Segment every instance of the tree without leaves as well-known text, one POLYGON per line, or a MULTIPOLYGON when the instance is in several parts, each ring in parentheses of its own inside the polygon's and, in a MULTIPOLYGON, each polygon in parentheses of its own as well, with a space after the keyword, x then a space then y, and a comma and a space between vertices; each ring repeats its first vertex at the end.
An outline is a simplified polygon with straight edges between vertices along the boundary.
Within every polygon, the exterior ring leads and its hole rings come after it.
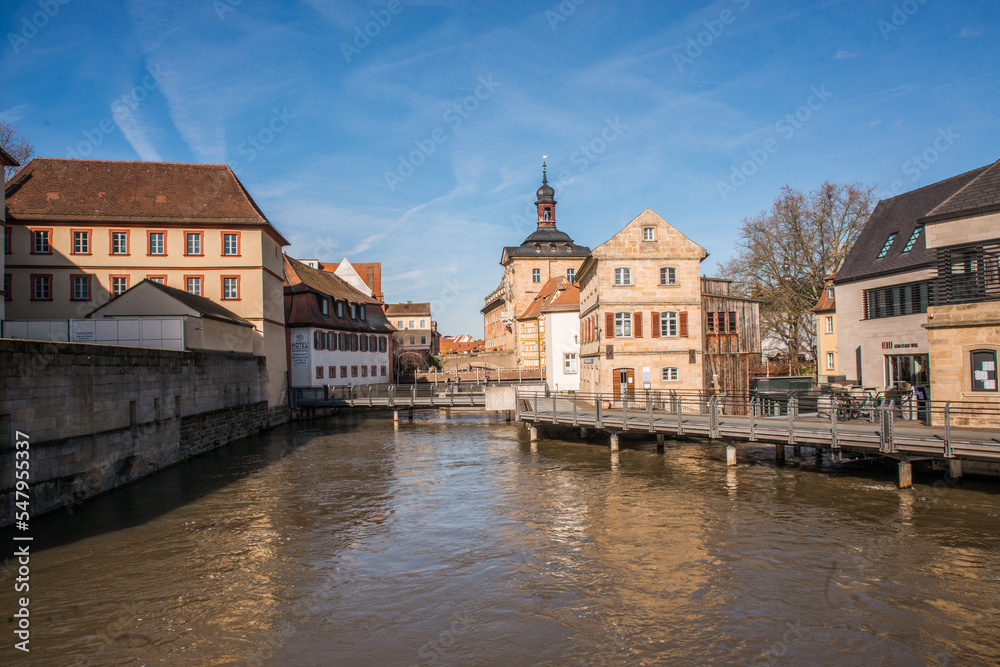
MULTIPOLYGON (((34 151, 30 142, 19 133, 16 126, 5 121, 0 121, 0 146, 11 156, 23 166, 34 156, 34 151)), ((4 167, 4 182, 6 183, 16 174, 20 167, 4 167)))
POLYGON ((761 299, 761 336, 780 339, 788 351, 790 363, 794 366, 800 352, 811 349, 816 336, 815 323, 811 311, 820 298, 827 277, 840 267, 869 217, 875 201, 874 188, 858 184, 842 185, 826 182, 814 191, 807 193, 785 186, 771 208, 741 222, 736 254, 727 262, 718 266, 722 275, 735 281, 734 292, 761 299))

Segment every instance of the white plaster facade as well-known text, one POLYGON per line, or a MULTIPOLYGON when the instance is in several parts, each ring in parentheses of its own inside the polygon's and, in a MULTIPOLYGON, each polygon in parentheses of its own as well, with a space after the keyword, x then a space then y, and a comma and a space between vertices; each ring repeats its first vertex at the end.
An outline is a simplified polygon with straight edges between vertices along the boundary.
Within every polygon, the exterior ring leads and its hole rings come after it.
POLYGON ((545 324, 546 376, 549 389, 561 391, 578 391, 580 386, 580 327, 579 310, 573 311, 543 313, 545 324))

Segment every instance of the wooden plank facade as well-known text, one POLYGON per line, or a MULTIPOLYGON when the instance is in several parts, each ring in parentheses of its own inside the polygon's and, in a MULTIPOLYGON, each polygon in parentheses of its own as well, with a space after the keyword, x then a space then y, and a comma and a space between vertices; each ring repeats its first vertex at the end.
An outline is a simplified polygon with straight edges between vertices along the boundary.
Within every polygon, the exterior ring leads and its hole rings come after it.
POLYGON ((759 301, 730 295, 730 281, 701 277, 703 350, 704 354, 703 373, 704 389, 709 392, 723 392, 731 394, 742 394, 749 392, 751 365, 759 361, 761 352, 759 301))

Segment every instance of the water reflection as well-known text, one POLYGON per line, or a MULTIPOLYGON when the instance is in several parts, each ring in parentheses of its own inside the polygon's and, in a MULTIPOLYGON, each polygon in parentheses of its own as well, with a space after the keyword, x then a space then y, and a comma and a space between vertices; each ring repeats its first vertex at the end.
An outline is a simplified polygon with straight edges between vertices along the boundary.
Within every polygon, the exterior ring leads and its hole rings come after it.
POLYGON ((924 485, 900 494, 886 470, 836 468, 811 456, 776 469, 761 450, 741 446, 739 467, 727 469, 722 445, 673 443, 658 455, 652 443, 609 453, 606 442, 546 439, 531 444, 525 428, 473 414, 418 412, 413 422, 351 417, 289 427, 169 471, 85 506, 79 514, 35 521, 43 549, 33 559, 34 664, 635 664, 774 663, 789 664, 932 664, 945 658, 963 665, 1000 662, 997 597, 1000 575, 999 498, 992 484, 968 480, 940 491, 924 485))

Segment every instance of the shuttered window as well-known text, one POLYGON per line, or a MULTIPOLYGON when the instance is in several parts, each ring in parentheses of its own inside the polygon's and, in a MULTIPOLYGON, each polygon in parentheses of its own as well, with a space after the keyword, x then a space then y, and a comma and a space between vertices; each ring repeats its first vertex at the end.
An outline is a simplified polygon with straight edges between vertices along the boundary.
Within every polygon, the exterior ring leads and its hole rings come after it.
POLYGON ((679 322, 679 337, 688 337, 688 315, 687 311, 682 311, 678 314, 679 322))

